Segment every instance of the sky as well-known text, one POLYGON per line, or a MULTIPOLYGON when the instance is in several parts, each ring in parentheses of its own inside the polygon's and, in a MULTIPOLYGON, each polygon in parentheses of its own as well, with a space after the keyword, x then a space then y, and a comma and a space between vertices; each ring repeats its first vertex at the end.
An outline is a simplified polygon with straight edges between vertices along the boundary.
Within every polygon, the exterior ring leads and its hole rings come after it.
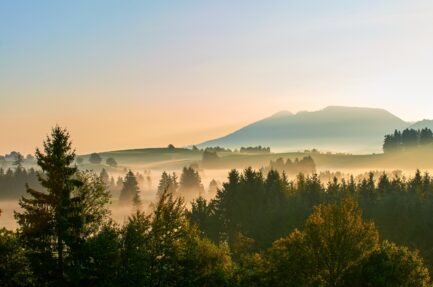
POLYGON ((78 153, 133 148, 173 145, 180 146, 193 144, 224 135, 236 129, 282 110, 297 111, 318 110, 330 105, 355 106, 383 108, 410 122, 433 117, 433 0, 297 1, 226 0, 212 1, 113 1, 109 0, 57 1, 0 1, 0 155, 15 150, 31 154, 55 124, 59 124, 69 130, 78 153))

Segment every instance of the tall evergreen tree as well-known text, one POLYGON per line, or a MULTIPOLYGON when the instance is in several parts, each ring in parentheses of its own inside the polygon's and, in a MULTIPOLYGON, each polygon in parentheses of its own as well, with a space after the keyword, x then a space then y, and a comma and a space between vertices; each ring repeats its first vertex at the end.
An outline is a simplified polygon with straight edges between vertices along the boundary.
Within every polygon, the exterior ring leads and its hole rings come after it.
POLYGON ((134 199, 137 199, 139 192, 140 192, 137 180, 133 172, 130 170, 126 175, 124 181, 123 180, 123 185, 120 196, 119 201, 122 204, 129 204, 133 203, 134 199))
POLYGON ((57 126, 52 129, 51 136, 46 139, 43 145, 45 151, 36 150, 37 163, 42 171, 39 175, 39 181, 46 191, 37 191, 27 186, 28 197, 22 197, 19 202, 22 211, 16 212, 15 216, 19 225, 19 234, 29 249, 31 262, 37 274, 42 275, 45 281, 49 278, 55 281, 58 286, 65 285, 64 270, 64 255, 67 251, 66 246, 69 239, 72 222, 71 218, 74 214, 74 202, 78 199, 71 196, 72 190, 81 183, 73 178, 78 169, 72 165, 75 157, 75 153, 71 146, 69 132, 57 126))
POLYGON ((433 141, 433 133, 430 129, 426 128, 425 128, 420 131, 420 144, 431 144, 433 141))
POLYGON ((103 183, 107 186, 109 185, 109 181, 110 179, 109 175, 105 169, 103 168, 100 173, 100 175, 99 175, 103 183))
POLYGON ((202 184, 200 176, 196 170, 194 168, 190 167, 184 167, 181 175, 179 191, 181 195, 185 198, 186 202, 189 202, 196 198, 204 194, 204 188, 202 184))
POLYGON ((13 164, 16 166, 17 170, 21 170, 23 167, 24 160, 24 156, 19 152, 17 152, 15 156, 15 158, 13 164))
POLYGON ((161 176, 161 178, 159 182, 158 187, 157 193, 159 197, 167 190, 169 192, 173 194, 177 191, 179 185, 177 177, 175 173, 171 175, 164 171, 161 176))

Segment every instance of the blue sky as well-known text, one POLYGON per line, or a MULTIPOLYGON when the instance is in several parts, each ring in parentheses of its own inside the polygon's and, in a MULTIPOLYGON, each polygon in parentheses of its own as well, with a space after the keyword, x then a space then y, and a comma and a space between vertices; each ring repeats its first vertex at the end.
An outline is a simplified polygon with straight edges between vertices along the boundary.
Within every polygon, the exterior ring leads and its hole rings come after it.
POLYGON ((67 126, 71 131, 79 150, 83 152, 97 150, 162 145, 171 142, 178 145, 193 143, 224 134, 236 128, 281 110, 315 110, 330 105, 364 106, 385 108, 406 120, 433 118, 433 1, 385 1, 0 1, 0 104, 3 108, 0 129, 10 131, 8 137, 0 145, 0 154, 17 148, 29 153, 55 123, 67 126))

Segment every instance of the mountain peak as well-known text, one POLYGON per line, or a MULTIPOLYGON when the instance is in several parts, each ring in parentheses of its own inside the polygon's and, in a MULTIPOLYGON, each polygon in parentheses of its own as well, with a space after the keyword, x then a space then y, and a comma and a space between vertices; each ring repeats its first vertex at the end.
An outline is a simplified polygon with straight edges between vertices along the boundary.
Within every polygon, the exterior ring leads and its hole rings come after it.
POLYGON ((328 106, 321 110, 324 111, 349 111, 353 110, 360 111, 370 111, 383 112, 390 113, 386 110, 381 108, 360 107, 348 106, 340 106, 337 105, 333 106, 328 106))
POLYGON ((381 150, 384 135, 392 132, 396 129, 403 129, 411 125, 384 109, 356 107, 330 106, 321 110, 305 112, 300 112, 295 115, 287 111, 281 111, 269 117, 244 127, 223 137, 208 141, 199 145, 200 147, 217 146, 232 148, 238 148, 242 146, 269 146, 274 149, 287 150, 301 150, 307 148, 316 148, 323 150, 332 150, 342 152, 359 152, 372 151, 377 152, 381 150))
POLYGON ((276 113, 269 117, 272 118, 279 118, 284 117, 293 116, 293 113, 289 111, 285 110, 281 110, 283 111, 280 111, 276 113))

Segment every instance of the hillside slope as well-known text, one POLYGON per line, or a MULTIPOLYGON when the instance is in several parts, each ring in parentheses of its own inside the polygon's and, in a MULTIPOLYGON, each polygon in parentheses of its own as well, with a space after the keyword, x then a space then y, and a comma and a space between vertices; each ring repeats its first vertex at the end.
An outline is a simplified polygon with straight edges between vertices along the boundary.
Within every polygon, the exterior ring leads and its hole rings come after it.
POLYGON ((312 112, 301 112, 294 114, 281 112, 240 129, 226 136, 199 144, 198 147, 219 146, 237 148, 241 146, 253 146, 258 145, 269 146, 274 150, 299 150, 316 148, 320 150, 357 153, 380 152, 384 135, 392 132, 396 129, 403 129, 411 125, 387 111, 382 109, 331 106, 321 110, 312 112))

